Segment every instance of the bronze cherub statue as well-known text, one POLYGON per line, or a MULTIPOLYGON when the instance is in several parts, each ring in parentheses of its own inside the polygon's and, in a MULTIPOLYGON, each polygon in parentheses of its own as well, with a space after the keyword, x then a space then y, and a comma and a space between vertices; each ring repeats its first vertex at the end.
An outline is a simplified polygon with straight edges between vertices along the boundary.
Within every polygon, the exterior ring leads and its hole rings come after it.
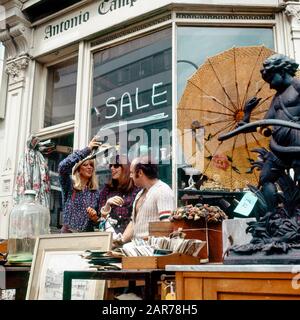
POLYGON ((254 149, 260 154, 261 160, 252 164, 261 170, 258 188, 249 185, 251 191, 255 192, 258 197, 257 209, 259 213, 258 222, 250 222, 247 231, 252 233, 253 238, 249 245, 233 247, 232 251, 241 254, 246 254, 262 251, 267 253, 286 252, 291 248, 300 249, 300 80, 294 77, 299 65, 293 59, 281 54, 275 54, 266 59, 261 70, 262 77, 276 92, 272 100, 270 107, 263 120, 250 122, 251 113, 261 100, 255 97, 250 99, 245 105, 243 119, 235 130, 219 137, 220 141, 226 140, 238 134, 252 132, 259 130, 263 135, 271 137, 269 146, 270 150, 262 149, 254 149), (294 172, 293 178, 290 174, 291 168, 294 172))

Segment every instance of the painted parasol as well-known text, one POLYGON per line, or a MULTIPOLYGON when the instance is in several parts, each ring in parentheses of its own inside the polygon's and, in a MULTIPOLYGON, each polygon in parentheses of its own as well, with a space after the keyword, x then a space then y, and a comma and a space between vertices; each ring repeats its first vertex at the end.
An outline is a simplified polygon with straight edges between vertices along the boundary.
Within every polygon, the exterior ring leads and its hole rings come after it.
MULTIPOLYGON (((268 109, 272 98, 275 93, 261 77, 260 70, 265 59, 275 52, 263 46, 233 48, 207 59, 189 79, 177 109, 178 125, 181 134, 191 131, 193 124, 201 125, 203 130, 203 145, 199 147, 199 141, 196 146, 196 139, 193 140, 193 151, 191 159, 203 159, 193 164, 209 179, 218 180, 224 189, 238 189, 243 188, 248 184, 258 184, 258 173, 250 170, 251 164, 258 156, 250 150, 259 147, 268 147, 269 139, 257 133, 246 133, 238 135, 231 139, 224 141, 218 141, 219 136, 234 129, 243 118, 244 114, 243 109, 246 101, 255 96, 261 98, 260 102, 251 114, 251 121, 263 119, 265 113, 268 109)), ((185 153, 186 148, 184 139, 179 139, 185 153)), ((185 160, 192 165, 188 155, 185 160)))

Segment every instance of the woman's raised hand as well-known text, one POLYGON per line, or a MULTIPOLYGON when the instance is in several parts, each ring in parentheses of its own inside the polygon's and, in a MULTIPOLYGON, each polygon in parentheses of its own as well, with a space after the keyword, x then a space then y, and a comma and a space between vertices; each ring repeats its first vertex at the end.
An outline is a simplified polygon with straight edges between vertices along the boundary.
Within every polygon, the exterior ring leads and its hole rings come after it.
POLYGON ((93 150, 95 148, 99 147, 101 144, 101 142, 97 141, 97 136, 93 137, 93 139, 89 142, 88 147, 91 149, 89 150, 93 150))

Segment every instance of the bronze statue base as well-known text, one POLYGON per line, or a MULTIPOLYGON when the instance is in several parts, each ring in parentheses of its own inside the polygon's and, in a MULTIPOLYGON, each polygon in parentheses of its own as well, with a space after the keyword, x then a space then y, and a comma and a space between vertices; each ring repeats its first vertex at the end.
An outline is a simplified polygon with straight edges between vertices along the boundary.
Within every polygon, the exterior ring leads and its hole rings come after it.
POLYGON ((266 264, 281 264, 285 265, 290 264, 300 264, 300 249, 291 249, 286 253, 282 253, 278 254, 274 253, 268 255, 264 252, 260 251, 255 253, 246 255, 247 254, 238 254, 231 251, 228 255, 224 257, 223 264, 231 265, 266 264))

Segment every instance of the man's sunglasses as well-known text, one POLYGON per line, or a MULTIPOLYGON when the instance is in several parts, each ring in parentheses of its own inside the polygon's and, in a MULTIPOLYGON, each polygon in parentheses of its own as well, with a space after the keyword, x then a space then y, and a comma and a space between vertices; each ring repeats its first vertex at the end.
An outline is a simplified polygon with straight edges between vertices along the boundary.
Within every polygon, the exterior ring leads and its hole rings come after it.
POLYGON ((121 164, 110 164, 109 166, 110 168, 115 167, 113 168, 118 169, 119 167, 123 167, 122 166, 121 164))

